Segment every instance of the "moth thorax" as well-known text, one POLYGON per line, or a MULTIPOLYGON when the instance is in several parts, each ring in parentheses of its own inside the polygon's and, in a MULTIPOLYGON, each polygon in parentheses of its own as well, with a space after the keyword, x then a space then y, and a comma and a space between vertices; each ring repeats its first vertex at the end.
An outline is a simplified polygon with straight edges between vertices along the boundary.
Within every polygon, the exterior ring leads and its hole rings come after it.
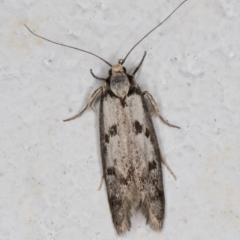
POLYGON ((127 75, 123 72, 119 72, 112 75, 110 81, 110 87, 112 91, 115 95, 121 99, 122 99, 127 95, 129 91, 130 85, 127 75))

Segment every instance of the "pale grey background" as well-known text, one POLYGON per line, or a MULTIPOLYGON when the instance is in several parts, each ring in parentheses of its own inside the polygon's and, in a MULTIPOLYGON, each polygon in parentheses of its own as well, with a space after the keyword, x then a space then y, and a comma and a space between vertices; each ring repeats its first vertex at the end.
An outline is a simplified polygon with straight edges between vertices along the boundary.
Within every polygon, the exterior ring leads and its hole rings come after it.
MULTIPOLYGON (((90 75, 89 68, 93 69, 96 75, 106 78, 109 67, 98 59, 80 52, 54 45, 37 38, 29 33, 23 25, 25 23, 34 31, 53 40, 92 51, 114 64, 149 30, 162 20, 179 4, 182 0, 114 1, 107 0, 97 1, 78 0, 74 1, 59 0, 45 1, 27 0, 23 1, 4 0, 0 2, 0 95, 1 113, 0 146, 0 240, 40 240, 115 239, 116 235, 112 222, 107 200, 105 183, 101 191, 97 191, 102 172, 99 144, 98 121, 98 104, 96 104, 97 113, 89 111, 75 121, 63 123, 62 119, 68 118, 80 110, 86 103, 91 93, 102 84, 90 75)), ((202 240, 225 239, 240 239, 240 129, 240 40, 240 4, 239 0, 189 0, 175 15, 137 47, 127 60, 125 65, 131 72, 138 64, 144 51, 148 53, 141 70, 137 75, 137 81, 143 90, 148 90, 155 98, 164 117, 174 124, 181 126, 181 130, 170 128, 162 124, 157 117, 153 117, 163 155, 178 177, 176 182, 165 168, 163 168, 166 199, 166 217, 163 231, 159 233, 151 230, 140 213, 132 217, 132 230, 121 239, 202 240)))

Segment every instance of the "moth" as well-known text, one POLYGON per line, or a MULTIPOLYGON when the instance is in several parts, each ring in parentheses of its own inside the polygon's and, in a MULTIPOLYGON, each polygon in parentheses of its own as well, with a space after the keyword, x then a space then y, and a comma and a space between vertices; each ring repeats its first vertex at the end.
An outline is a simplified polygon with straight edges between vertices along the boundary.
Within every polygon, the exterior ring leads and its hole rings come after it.
POLYGON ((153 31, 166 21, 179 7, 188 0, 185 0, 166 18, 148 33, 133 46, 124 59, 119 59, 117 64, 113 65, 97 55, 87 51, 52 41, 34 33, 25 25, 30 32, 36 36, 52 43, 79 50, 95 56, 103 61, 110 66, 109 75, 106 79, 98 77, 90 70, 93 77, 104 82, 103 86, 94 91, 89 100, 86 106, 81 112, 70 118, 63 121, 69 121, 75 119, 92 106, 98 95, 100 95, 100 142, 103 172, 103 177, 106 183, 107 192, 113 223, 119 235, 123 234, 130 229, 131 225, 130 219, 133 211, 140 209, 145 217, 148 225, 154 230, 161 230, 163 226, 165 205, 162 170, 161 163, 164 163, 171 173, 174 174, 162 158, 147 102, 147 98, 155 114, 157 114, 164 123, 172 127, 180 128, 167 122, 160 114, 153 96, 149 93, 141 90, 136 81, 135 76, 142 64, 146 55, 145 51, 139 64, 131 75, 123 65, 128 56, 137 45, 153 31))

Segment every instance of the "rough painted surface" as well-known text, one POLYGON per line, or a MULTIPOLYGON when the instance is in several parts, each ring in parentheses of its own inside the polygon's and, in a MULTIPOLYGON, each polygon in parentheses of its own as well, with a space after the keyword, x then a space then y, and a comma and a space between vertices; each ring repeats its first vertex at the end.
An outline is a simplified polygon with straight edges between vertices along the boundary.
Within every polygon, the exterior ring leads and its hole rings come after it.
MULTIPOLYGON (((99 77, 106 77, 109 67, 99 60, 82 53, 50 44, 31 35, 22 24, 26 23, 32 30, 53 40, 90 50, 114 64, 119 58, 123 58, 132 45, 174 8, 181 1, 126 1, 55 1, 47 2, 27 0, 23 1, 2 1, 0 11, 1 16, 0 29, 0 103, 1 115, 0 146, 0 187, 1 191, 0 210, 0 239, 7 240, 45 239, 49 240, 84 239, 113 239, 116 235, 111 219, 105 189, 97 191, 102 171, 99 146, 98 117, 93 111, 86 112, 80 119, 64 124, 61 120, 70 117, 85 105, 90 95, 102 83, 92 78, 89 72, 90 67, 99 77)), ((239 1, 189 0, 168 22, 137 47, 127 60, 125 66, 132 72, 139 62, 144 51, 148 53, 140 72, 135 77, 142 90, 148 90, 155 98, 161 110, 161 114, 172 123, 181 126, 181 131, 163 125, 155 116, 154 122, 163 155, 179 179, 175 180, 163 166, 166 206, 166 219, 162 233, 156 233, 145 225, 145 219, 140 213, 134 216, 132 229, 124 238, 175 240, 196 239, 237 239, 240 235, 240 192, 239 188, 240 166, 240 120, 240 80, 239 16, 240 12, 239 1)))

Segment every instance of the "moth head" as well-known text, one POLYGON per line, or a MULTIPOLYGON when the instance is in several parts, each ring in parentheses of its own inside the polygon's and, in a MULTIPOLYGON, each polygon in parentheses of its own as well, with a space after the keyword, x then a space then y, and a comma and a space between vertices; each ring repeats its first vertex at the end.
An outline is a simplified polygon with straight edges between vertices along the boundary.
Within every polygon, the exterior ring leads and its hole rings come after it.
POLYGON ((109 71, 109 75, 113 75, 117 73, 126 73, 126 69, 127 68, 123 67, 122 62, 124 60, 120 59, 118 60, 118 64, 114 65, 112 65, 111 69, 109 71))
POLYGON ((124 71, 123 66, 122 65, 118 63, 118 64, 112 66, 111 71, 112 69, 112 74, 117 73, 125 72, 124 71))

